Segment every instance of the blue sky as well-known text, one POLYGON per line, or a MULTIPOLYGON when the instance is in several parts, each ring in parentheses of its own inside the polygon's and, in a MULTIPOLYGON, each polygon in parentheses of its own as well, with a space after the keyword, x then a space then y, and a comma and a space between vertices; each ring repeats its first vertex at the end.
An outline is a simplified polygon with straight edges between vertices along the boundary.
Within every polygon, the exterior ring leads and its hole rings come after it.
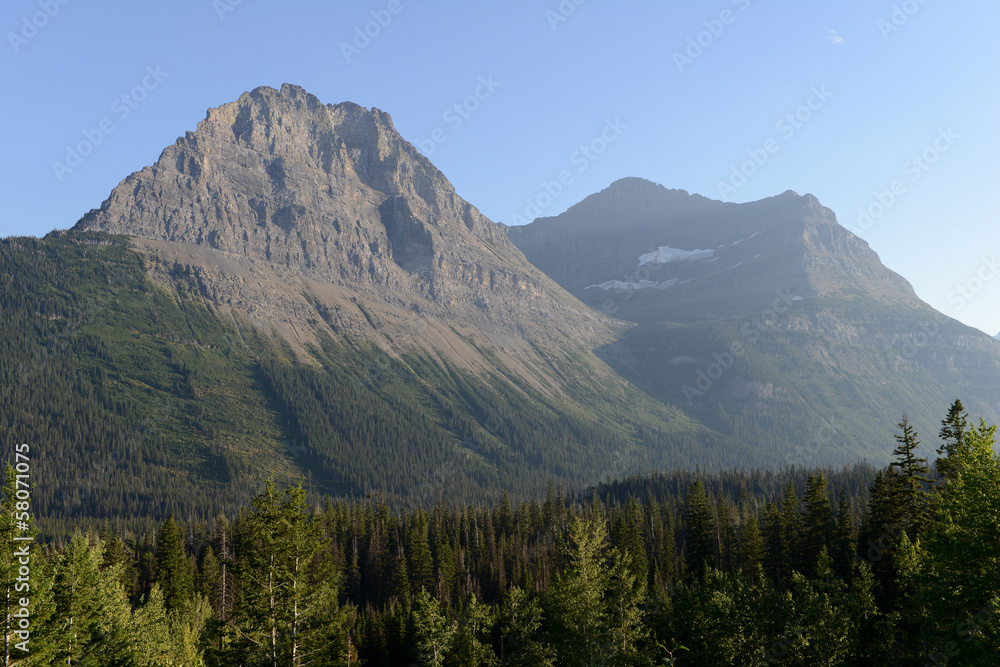
POLYGON ((877 251, 885 264, 911 281, 920 296, 945 313, 992 334, 1000 330, 1000 295, 997 187, 1000 182, 1000 50, 995 36, 1000 4, 969 0, 877 0, 805 3, 728 0, 688 3, 571 0, 446 3, 411 0, 340 2, 237 0, 112 1, 108 0, 7 0, 1 8, 5 166, 0 184, 4 205, 0 235, 35 235, 70 226, 131 172, 156 161, 160 151, 204 117, 206 109, 231 101, 253 87, 295 82, 330 104, 348 100, 389 111, 402 135, 421 147, 464 196, 494 220, 509 223, 532 212, 525 200, 535 200, 542 215, 556 214, 621 177, 637 176, 728 201, 750 201, 784 192, 813 193, 877 251), (552 201, 538 195, 565 170, 571 174, 552 201), (88 156, 67 157, 67 146, 93 144, 88 156))

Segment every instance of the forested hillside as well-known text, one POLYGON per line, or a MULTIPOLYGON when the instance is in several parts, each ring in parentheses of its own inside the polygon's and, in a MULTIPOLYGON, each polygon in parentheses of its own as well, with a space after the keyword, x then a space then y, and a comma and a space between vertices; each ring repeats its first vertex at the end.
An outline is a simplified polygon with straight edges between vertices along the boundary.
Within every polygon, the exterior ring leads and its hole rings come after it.
MULTIPOLYGON (((394 511, 382 498, 311 505, 301 485, 269 486, 235 516, 219 515, 212 523, 168 521, 139 531, 76 532, 70 539, 36 547, 31 567, 31 657, 12 652, 19 664, 140 665, 708 665, 996 665, 1000 655, 997 543, 1000 533, 1000 459, 994 451, 995 426, 970 425, 958 401, 943 421, 935 478, 925 460, 916 455, 919 438, 905 418, 899 425, 893 464, 882 471, 861 465, 841 471, 735 472, 719 476, 684 473, 626 480, 583 497, 567 497, 556 487, 529 502, 512 503, 506 493, 493 506, 456 504, 441 497, 432 511, 394 511)), ((17 563, 7 554, 1 572, 9 592, 16 583, 17 563)), ((1 516, 11 517, 16 495, 10 468, 1 516)), ((8 640, 17 641, 11 614, 17 607, 7 595, 8 640)), ((19 532, 7 519, 1 527, 7 541, 19 532)))
POLYGON ((314 300, 315 343, 301 354, 235 315, 222 313, 202 291, 188 267, 133 250, 128 238, 74 231, 38 239, 0 240, 0 296, 5 317, 0 325, 0 426, 13 444, 29 443, 36 453, 36 509, 44 533, 66 535, 80 518, 101 519, 136 528, 148 516, 158 523, 172 513, 185 520, 210 519, 217 511, 236 512, 271 478, 284 486, 301 477, 310 497, 362 498, 381 491, 389 501, 430 508, 439 493, 483 503, 507 489, 516 499, 543 493, 549 479, 571 490, 643 470, 740 461, 752 466, 770 455, 711 433, 616 380, 583 383, 569 351, 552 361, 552 372, 562 374, 573 397, 534 385, 505 367, 489 346, 471 336, 466 344, 493 362, 489 370, 475 374, 429 349, 405 348, 397 355, 322 323, 331 313, 314 300))

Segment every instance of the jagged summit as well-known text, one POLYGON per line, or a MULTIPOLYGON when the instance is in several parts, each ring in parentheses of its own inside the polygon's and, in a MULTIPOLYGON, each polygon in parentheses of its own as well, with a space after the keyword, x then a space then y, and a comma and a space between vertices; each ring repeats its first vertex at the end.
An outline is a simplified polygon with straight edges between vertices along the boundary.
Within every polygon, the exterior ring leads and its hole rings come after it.
MULTIPOLYGON (((406 274, 428 277, 447 263, 447 252, 440 249, 442 236, 470 236, 503 244, 506 237, 474 207, 460 198, 442 173, 396 132, 389 114, 348 102, 329 106, 299 87, 286 84, 279 90, 264 86, 243 94, 237 101, 211 109, 197 127, 163 151, 157 163, 127 177, 101 206, 84 217, 76 227, 209 247, 236 256, 261 259, 335 281, 364 279, 397 286, 406 274)), ((452 247, 472 239, 450 239, 452 247)))
POLYGON ((298 86, 284 84, 280 90, 264 86, 242 94, 236 101, 209 109, 203 121, 163 151, 156 163, 126 177, 100 206, 83 217, 75 228, 128 235, 169 261, 193 267, 204 296, 292 340, 310 341, 303 322, 316 319, 311 296, 326 304, 338 327, 401 340, 428 335, 427 321, 435 320, 438 334, 431 343, 457 358, 467 354, 454 340, 453 326, 474 328, 498 344, 545 340, 556 330, 607 338, 600 316, 580 305, 522 256, 502 229, 457 194, 445 176, 395 129, 389 114, 352 103, 325 104, 298 86), (355 298, 366 305, 364 314, 354 303, 355 298))

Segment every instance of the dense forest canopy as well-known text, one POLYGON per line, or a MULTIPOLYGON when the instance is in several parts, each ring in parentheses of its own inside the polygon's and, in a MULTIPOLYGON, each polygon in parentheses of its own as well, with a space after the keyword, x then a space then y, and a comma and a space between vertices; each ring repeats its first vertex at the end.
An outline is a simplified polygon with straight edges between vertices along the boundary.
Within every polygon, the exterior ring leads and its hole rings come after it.
MULTIPOLYGON (((1000 659, 1000 557, 1000 459, 994 451, 996 427, 970 423, 957 400, 942 423, 936 472, 917 454, 920 441, 905 417, 900 423, 893 464, 880 471, 864 465, 838 471, 792 469, 779 473, 736 472, 719 475, 676 473, 619 481, 572 498, 552 485, 544 497, 513 503, 505 492, 493 505, 457 506, 440 497, 432 510, 393 511, 383 497, 311 504, 301 483, 281 488, 271 483, 235 516, 182 523, 173 518, 142 531, 79 530, 66 540, 31 543, 29 654, 19 650, 18 560, 5 551, 0 566, 8 593, 5 610, 7 663, 41 665, 766 665, 995 665, 1000 659)), ((15 470, 9 467, 0 530, 9 544, 17 534, 15 470)))

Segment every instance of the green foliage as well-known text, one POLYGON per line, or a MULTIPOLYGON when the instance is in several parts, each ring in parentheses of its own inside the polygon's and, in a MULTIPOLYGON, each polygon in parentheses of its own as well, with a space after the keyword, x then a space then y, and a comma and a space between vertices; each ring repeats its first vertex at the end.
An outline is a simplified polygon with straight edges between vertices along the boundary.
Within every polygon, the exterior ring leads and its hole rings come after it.
POLYGON ((929 621, 934 629, 933 654, 955 659, 954 664, 975 665, 995 664, 1000 643, 1000 543, 1000 459, 994 450, 996 427, 981 422, 964 433, 961 447, 955 453, 957 464, 941 497, 938 509, 938 518, 923 540, 925 555, 913 568, 919 570, 920 583, 929 621))
POLYGON ((451 650, 458 627, 457 622, 449 621, 439 602, 428 593, 425 588, 417 595, 414 601, 413 620, 416 646, 422 665, 429 667, 443 667, 447 655, 451 650))
POLYGON ((968 416, 964 411, 964 407, 960 399, 956 399, 949 409, 947 416, 942 420, 939 434, 942 444, 938 449, 939 458, 935 461, 935 466, 939 474, 946 480, 952 476, 964 443, 964 435, 968 428, 968 416))
MULTIPOLYGON (((965 430, 953 474, 924 524, 853 551, 855 525, 867 536, 906 514, 891 515, 892 503, 909 489, 897 465, 873 475, 867 466, 841 471, 793 470, 777 476, 733 472, 712 476, 683 473, 628 480, 567 498, 552 488, 544 498, 515 504, 501 495, 493 506, 435 504, 434 510, 392 511, 383 498, 311 504, 302 485, 267 485, 233 521, 149 524, 145 532, 74 533, 68 541, 39 545, 32 561, 32 654, 13 664, 140 665, 277 665, 293 667, 376 664, 477 665, 737 665, 998 664, 1000 635, 997 555, 1000 542, 1000 457, 995 452, 995 428, 982 423, 965 430), (704 533, 711 526, 701 548, 732 557, 692 564, 692 536, 704 533), (834 518, 828 479, 842 489, 834 518)), ((0 536, 12 534, 13 480, 10 469, 0 510, 0 536)), ((16 569, 0 555, 0 573, 8 590, 16 583, 16 569)))
POLYGON ((703 572, 706 567, 714 566, 716 558, 716 553, 714 536, 715 532, 715 519, 709 504, 704 485, 699 481, 693 484, 688 494, 685 510, 688 532, 686 543, 686 558, 692 569, 698 572, 703 572))

